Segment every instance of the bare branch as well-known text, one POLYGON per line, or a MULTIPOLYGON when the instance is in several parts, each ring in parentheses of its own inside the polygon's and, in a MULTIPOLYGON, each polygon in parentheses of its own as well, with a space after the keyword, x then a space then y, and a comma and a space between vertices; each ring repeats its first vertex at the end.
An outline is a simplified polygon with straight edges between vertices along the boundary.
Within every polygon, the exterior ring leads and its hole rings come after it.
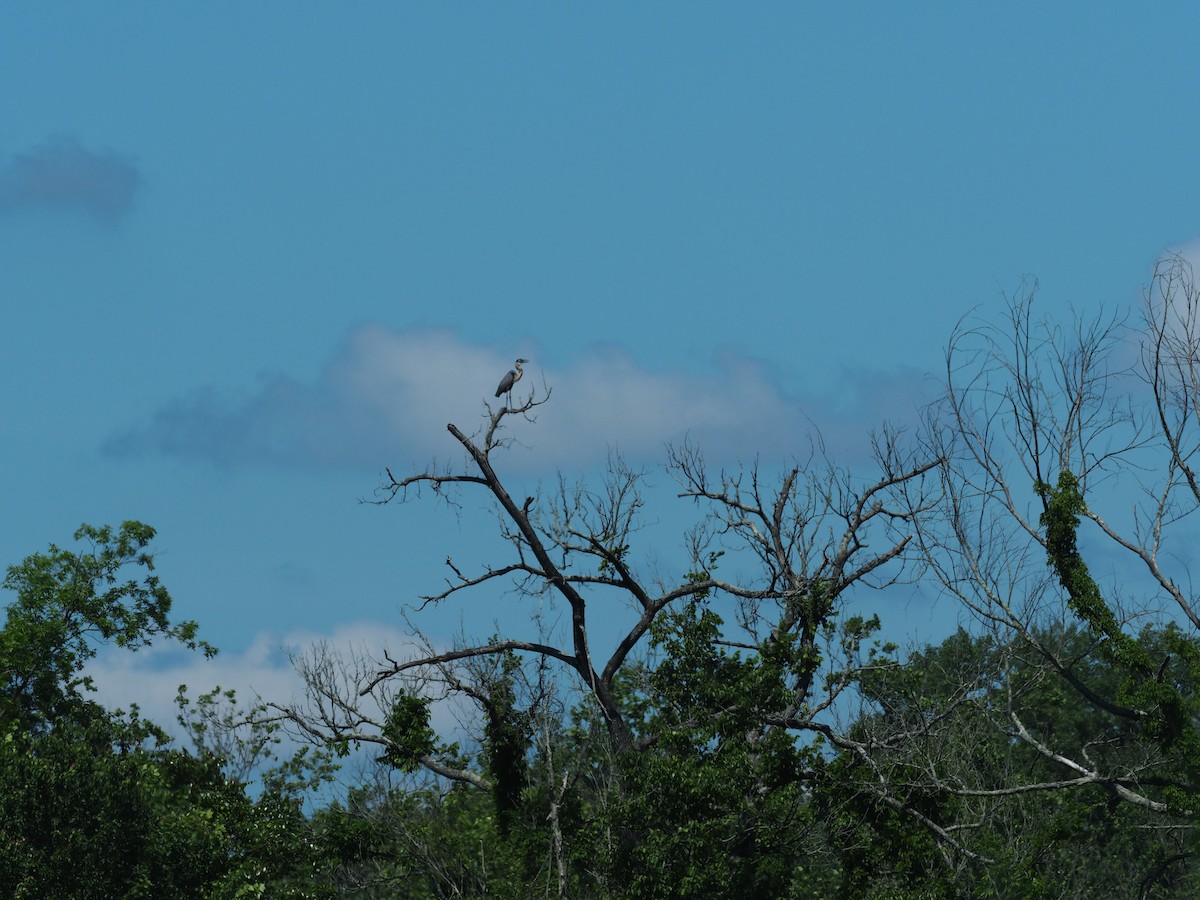
POLYGON ((574 668, 578 665, 575 659, 557 648, 546 644, 514 640, 503 640, 486 645, 466 648, 414 659, 401 663, 396 663, 378 672, 358 693, 364 697, 389 678, 413 669, 431 666, 436 666, 449 662, 483 656, 494 656, 515 650, 537 654, 559 660, 574 668))

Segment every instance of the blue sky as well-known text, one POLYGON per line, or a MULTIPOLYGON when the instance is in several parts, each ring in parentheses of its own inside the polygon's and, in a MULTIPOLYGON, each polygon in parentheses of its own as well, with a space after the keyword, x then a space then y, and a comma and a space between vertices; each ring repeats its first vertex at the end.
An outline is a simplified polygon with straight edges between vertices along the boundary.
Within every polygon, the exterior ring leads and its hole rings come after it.
MULTIPOLYGON (((662 443, 692 434, 717 462, 788 459, 815 422, 853 462, 871 427, 929 397, 949 331, 971 309, 998 309, 1026 275, 1038 278, 1045 310, 1134 309, 1156 256, 1200 239, 1199 12, 1193 4, 880 4, 683 4, 209 4, 190 10, 159 4, 39 4, 7 9, 0 39, 0 410, 4 434, 2 560, 13 563, 79 526, 138 518, 159 528, 160 571, 182 616, 198 619, 223 660, 187 679, 286 690, 280 644, 404 636, 398 609, 439 586, 444 555, 483 560, 495 544, 471 505, 460 519, 427 503, 398 509, 364 506, 386 465, 398 473, 456 453, 444 423, 473 424, 498 378, 517 355, 555 397, 507 463, 524 483, 594 474, 614 446, 648 467, 663 462, 662 443)), ((493 615, 499 598, 480 596, 431 620, 436 633, 493 615)), ((934 614, 906 607, 890 623, 928 634, 934 614)), ((121 689, 146 679, 126 661, 121 689)))

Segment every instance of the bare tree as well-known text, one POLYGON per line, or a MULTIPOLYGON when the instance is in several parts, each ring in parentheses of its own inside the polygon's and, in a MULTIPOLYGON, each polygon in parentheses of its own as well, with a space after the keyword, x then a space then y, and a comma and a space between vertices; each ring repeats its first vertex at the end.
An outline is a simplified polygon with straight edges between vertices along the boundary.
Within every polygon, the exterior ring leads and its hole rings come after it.
POLYGON ((1189 261, 1175 254, 1158 262, 1144 305, 1145 325, 1142 342, 1142 373, 1152 392, 1156 437, 1155 444, 1161 460, 1153 479, 1143 486, 1145 497, 1132 536, 1126 539, 1099 516, 1091 516, 1110 538, 1137 557, 1158 585, 1195 629, 1200 627, 1200 614, 1195 605, 1194 592, 1168 573, 1163 566, 1164 541, 1170 528, 1193 514, 1200 505, 1200 487, 1193 467, 1200 448, 1200 311, 1200 293, 1189 261))
MULTIPOLYGON (((937 457, 918 457, 903 449, 900 433, 885 431, 874 440, 875 475, 865 480, 829 462, 818 440, 805 460, 771 476, 759 463, 734 471, 710 472, 699 450, 689 444, 669 451, 668 469, 680 486, 679 496, 700 505, 700 519, 687 535, 688 565, 674 577, 652 577, 634 552, 644 506, 644 474, 614 455, 597 490, 559 478, 555 489, 519 499, 510 493, 493 462, 512 443, 511 424, 521 424, 523 440, 536 440, 535 411, 550 398, 533 394, 522 404, 490 410, 475 436, 450 423, 446 428, 466 453, 466 469, 434 468, 400 478, 388 471, 377 503, 413 502, 425 487, 455 505, 471 490, 491 498, 498 531, 509 549, 506 558, 468 566, 448 557, 446 586, 421 598, 422 605, 444 604, 464 592, 502 589, 560 604, 569 623, 564 641, 549 635, 501 636, 444 650, 425 644, 425 652, 334 671, 319 656, 302 667, 310 691, 307 701, 275 708, 312 740, 388 743, 386 713, 398 690, 407 695, 436 686, 439 693, 483 699, 462 666, 515 653, 559 667, 602 719, 615 754, 633 753, 647 747, 619 698, 618 678, 645 649, 652 626, 670 608, 696 598, 727 606, 740 625, 739 636, 727 636, 727 647, 749 654, 767 653, 782 641, 795 641, 802 664, 789 674, 789 701, 765 715, 752 741, 775 729, 830 735, 831 707, 854 678, 836 666, 856 664, 831 629, 853 591, 883 588, 909 576, 914 517, 930 510, 940 489, 937 457), (599 603, 609 628, 617 609, 628 615, 611 650, 596 652, 591 618, 599 603), (727 552, 729 564, 739 578, 718 578, 714 561, 727 552)), ((488 788, 488 778, 424 754, 418 762, 440 775, 488 788)))
MULTIPOLYGON (((1190 686, 1196 621, 1190 595, 1168 571, 1168 536, 1200 502, 1188 466, 1200 443, 1196 434, 1197 294, 1181 260, 1161 264, 1147 298, 1147 328, 1140 334, 1118 317, 1077 318, 1068 328, 1034 315, 1034 284, 1010 303, 1004 324, 959 325, 946 352, 946 397, 930 416, 931 452, 943 458, 941 505, 913 519, 915 539, 937 584, 971 614, 980 640, 976 666, 937 699, 913 696, 880 714, 863 742, 868 750, 892 745, 895 752, 875 754, 880 777, 955 801, 951 819, 942 808, 937 824, 970 853, 972 837, 1029 808, 1023 799, 1063 791, 1098 790, 1149 815, 1165 816, 1165 828, 1190 815, 1187 797, 1200 785, 1179 764, 1176 740, 1193 725, 1190 686), (994 736, 989 765, 964 766, 962 760, 986 758, 970 748, 990 730, 994 736), (1188 631, 1145 637, 1172 622, 1188 624, 1188 631)), ((1012 853, 1023 831, 1015 819, 1008 823, 1012 853)))

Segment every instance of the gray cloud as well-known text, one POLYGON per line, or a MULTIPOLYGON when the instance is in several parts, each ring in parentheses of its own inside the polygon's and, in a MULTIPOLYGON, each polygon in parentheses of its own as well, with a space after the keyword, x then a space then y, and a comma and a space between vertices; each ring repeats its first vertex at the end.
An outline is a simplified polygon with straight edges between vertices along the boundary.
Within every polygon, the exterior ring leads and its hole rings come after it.
POLYGON ((128 213, 141 180, 139 171, 132 161, 111 151, 98 152, 87 149, 73 138, 55 138, 28 152, 16 155, 0 167, 0 210, 75 210, 89 213, 98 220, 116 221, 128 213))
MULTIPOLYGON (((113 435, 104 447, 111 456, 127 457, 158 453, 225 464, 258 463, 379 470, 385 465, 402 468, 436 457, 456 457, 461 449, 445 429, 452 421, 469 434, 482 424, 494 385, 512 363, 493 350, 472 346, 447 331, 396 332, 376 325, 353 330, 313 384, 303 384, 282 376, 265 378, 256 390, 238 394, 205 390, 166 405, 141 423, 113 435)), ((518 441, 506 454, 506 466, 527 470, 582 467, 604 460, 612 447, 631 459, 660 460, 665 443, 693 439, 711 459, 783 459, 806 453, 811 433, 819 427, 830 451, 840 457, 869 447, 868 431, 886 419, 913 422, 918 404, 932 391, 917 372, 848 373, 833 396, 788 397, 761 362, 729 354, 716 360, 715 373, 697 376, 649 371, 620 349, 597 348, 562 371, 541 369, 535 348, 515 348, 533 360, 514 398, 552 388, 552 400, 537 410, 537 422, 507 419, 508 433, 518 441)))

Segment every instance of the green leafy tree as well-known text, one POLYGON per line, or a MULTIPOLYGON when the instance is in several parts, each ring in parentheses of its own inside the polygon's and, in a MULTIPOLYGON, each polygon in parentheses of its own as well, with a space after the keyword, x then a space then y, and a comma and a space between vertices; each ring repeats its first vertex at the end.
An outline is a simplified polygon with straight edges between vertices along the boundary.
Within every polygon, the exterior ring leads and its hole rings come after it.
POLYGON ((74 714, 91 701, 86 698, 93 682, 82 672, 102 644, 111 644, 134 652, 159 638, 178 641, 193 649, 200 647, 210 657, 216 650, 196 638, 197 626, 194 621, 170 622, 171 598, 154 573, 153 556, 145 549, 154 536, 153 528, 137 522, 126 522, 115 532, 109 527, 81 526, 74 538, 87 546, 78 553, 51 545, 47 552, 35 554, 9 569, 2 587, 17 594, 9 604, 0 643, 2 687, 0 715, 10 724, 29 730, 45 730, 55 719, 74 714), (146 574, 139 580, 129 572, 140 568, 146 574))
POLYGON ((214 649, 196 639, 196 623, 170 621, 171 598, 153 573, 153 557, 146 549, 155 532, 141 523, 127 522, 119 529, 82 527, 75 537, 85 545, 78 552, 53 547, 10 568, 3 586, 13 592, 0 644, 0 897, 40 898, 321 896, 321 857, 309 838, 307 822, 295 798, 270 790, 251 800, 243 783, 224 774, 222 758, 210 753, 194 755, 171 747, 163 730, 131 712, 109 711, 87 695, 93 686, 84 668, 105 642, 134 652, 161 637, 212 653, 214 649))
POLYGON ((787 642, 776 643, 768 653, 725 652, 721 646, 722 620, 700 597, 657 620, 651 644, 662 653, 657 665, 642 670, 645 717, 637 732, 643 751, 618 758, 620 794, 594 824, 625 836, 606 857, 608 884, 627 896, 788 896, 794 875, 804 859, 805 784, 819 758, 784 729, 764 728, 764 722, 789 703, 788 678, 807 665, 787 642))
MULTIPOLYGON (((1084 777, 1064 779, 1060 764, 1018 738, 1003 724, 1013 710, 1025 727, 1053 743, 1065 757, 1089 758, 1095 766, 1128 773, 1130 782, 1156 797, 1173 778, 1178 762, 1162 755, 1157 739, 1098 705, 1077 702, 1076 687, 1063 675, 1048 675, 1041 662, 1040 648, 1051 648, 1063 658, 1083 660, 1095 651, 1096 639, 1084 628, 1071 625, 1035 632, 1036 647, 1021 638, 1008 645, 960 631, 939 645, 911 655, 903 665, 864 675, 861 692, 880 711, 861 718, 854 739, 878 749, 866 760, 845 754, 830 768, 830 792, 817 796, 826 816, 842 830, 842 871, 849 873, 852 896, 869 896, 882 885, 915 896, 970 892, 971 896, 996 897, 1168 897, 1191 894, 1198 876, 1191 852, 1195 826, 1185 817, 1169 818, 1143 806, 1122 801, 1115 786, 1084 777), (935 831, 914 830, 860 787, 881 778, 910 786, 906 802, 958 839, 955 844, 937 841, 935 831)), ((1095 657, 1077 672, 1097 694, 1117 692, 1126 676, 1119 662, 1095 657)), ((1170 628, 1146 631, 1136 639, 1140 652, 1155 653, 1179 639, 1170 628)))

